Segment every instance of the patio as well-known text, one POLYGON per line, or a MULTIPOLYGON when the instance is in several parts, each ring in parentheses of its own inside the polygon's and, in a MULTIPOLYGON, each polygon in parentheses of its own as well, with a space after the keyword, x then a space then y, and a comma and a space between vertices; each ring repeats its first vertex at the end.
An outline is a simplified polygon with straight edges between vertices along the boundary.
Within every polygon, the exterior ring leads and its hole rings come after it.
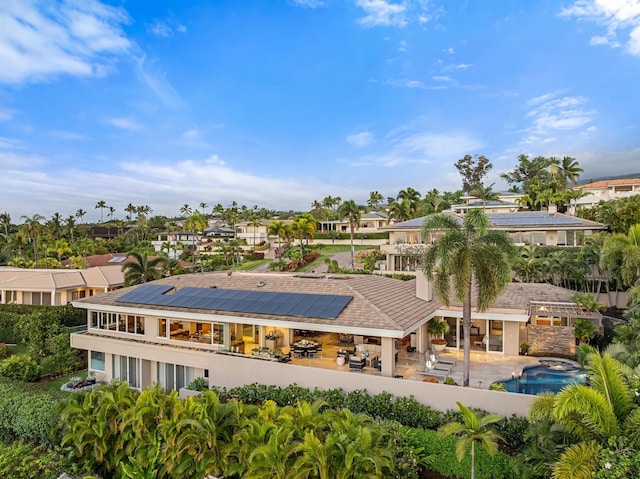
MULTIPOLYGON (((512 374, 518 375, 525 366, 537 364, 540 358, 528 356, 512 356, 483 352, 471 351, 470 378, 470 386, 478 388, 487 389, 492 382, 512 377, 512 374)), ((362 369, 351 368, 347 360, 342 366, 337 363, 338 352, 345 349, 345 345, 341 343, 337 334, 317 334, 313 339, 322 344, 322 354, 315 357, 292 357, 291 364, 331 370, 349 372, 356 374, 381 375, 380 371, 373 367, 373 356, 366 358, 365 365, 362 369)), ((417 351, 407 352, 407 348, 404 346, 398 349, 398 360, 396 364, 396 374, 406 380, 423 381, 428 374, 421 372, 425 359, 417 351)), ((455 359, 456 363, 447 375, 438 374, 441 383, 446 376, 453 379, 457 384, 462 384, 463 368, 463 351, 447 350, 439 355, 444 359, 455 359)), ((287 354, 290 348, 284 347, 282 352, 287 354)))

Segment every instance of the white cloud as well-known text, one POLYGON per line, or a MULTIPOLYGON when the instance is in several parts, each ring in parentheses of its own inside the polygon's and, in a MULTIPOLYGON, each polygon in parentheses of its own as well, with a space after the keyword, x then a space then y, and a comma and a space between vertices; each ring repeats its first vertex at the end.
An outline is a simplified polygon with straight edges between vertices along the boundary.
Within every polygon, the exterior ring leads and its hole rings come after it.
POLYGON ((175 32, 182 33, 186 33, 187 29, 185 25, 181 24, 174 25, 176 23, 170 20, 165 21, 156 19, 151 24, 147 25, 147 31, 152 34, 158 36, 166 38, 170 38, 174 36, 175 32))
POLYGON ((324 2, 320 0, 291 0, 291 1, 294 5, 313 9, 323 6, 324 6, 324 2))
POLYGON ((89 140, 90 138, 84 135, 74 132, 57 130, 53 130, 48 133, 52 136, 65 140, 77 141, 78 140, 89 140))
POLYGON ((556 141, 558 132, 580 130, 584 127, 583 133, 594 125, 590 125, 597 111, 585 108, 586 99, 582 97, 572 97, 568 96, 558 97, 558 92, 544 94, 531 100, 526 104, 532 108, 525 116, 532 122, 525 131, 526 135, 521 143, 528 144, 542 144, 556 141))
POLYGON ((200 137, 200 131, 196 129, 190 129, 192 130, 185 131, 181 136, 185 139, 192 140, 199 139, 200 137))
POLYGON ((130 118, 119 118, 116 117, 112 118, 107 118, 103 121, 108 124, 124 130, 133 131, 137 131, 142 129, 144 127, 140 123, 130 118))
POLYGON ((0 107, 0 122, 5 122, 9 121, 13 118, 16 111, 12 109, 3 107, 0 107))
POLYGON ((384 141, 380 141, 376 149, 381 153, 362 156, 351 162, 352 166, 368 166, 373 165, 383 167, 395 167, 412 164, 439 164, 445 161, 449 161, 453 158, 459 158, 470 152, 478 151, 484 144, 472 135, 462 131, 448 131, 440 132, 431 130, 425 120, 421 118, 393 130, 385 136, 384 141))
POLYGON ((157 61, 146 61, 146 56, 144 56, 137 60, 136 75, 141 83, 145 85, 153 91, 167 107, 173 108, 177 108, 183 105, 183 101, 178 93, 167 79, 167 72, 157 69, 157 61))
POLYGON ((590 45, 607 45, 614 48, 620 47, 621 43, 617 40, 618 34, 622 37, 628 37, 625 44, 627 51, 633 55, 640 56, 640 0, 577 0, 574 4, 560 11, 561 16, 590 20, 603 25, 606 30, 606 34, 592 36, 590 45))
POLYGON ((366 15, 358 19, 358 23, 367 27, 382 26, 395 26, 404 27, 407 23, 405 16, 407 7, 404 3, 395 3, 385 0, 356 0, 356 5, 364 10, 366 15))
POLYGON ((374 142, 375 138, 373 133, 369 131, 363 131, 358 133, 347 136, 346 141, 357 148, 360 148, 368 146, 374 142))
POLYGON ((434 76, 431 78, 435 81, 446 82, 452 82, 454 81, 451 77, 447 76, 434 76))
POLYGON ((122 30, 122 25, 130 22, 127 13, 121 8, 103 4, 96 0, 67 0, 53 4, 49 2, 39 2, 35 0, 9 0, 0 3, 0 83, 15 83, 47 81, 58 75, 64 74, 80 76, 103 75, 115 56, 128 52, 132 45, 122 30))

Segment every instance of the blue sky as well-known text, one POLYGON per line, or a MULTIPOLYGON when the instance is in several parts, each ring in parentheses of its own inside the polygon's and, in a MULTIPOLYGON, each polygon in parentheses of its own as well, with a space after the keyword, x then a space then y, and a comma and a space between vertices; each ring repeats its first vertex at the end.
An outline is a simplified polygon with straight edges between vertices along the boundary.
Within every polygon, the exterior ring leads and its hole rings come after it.
POLYGON ((185 1, 1 0, 0 17, 0 208, 19 222, 21 215, 73 214, 80 207, 88 212, 85 220, 100 219, 94 204, 103 199, 122 219, 127 203, 150 205, 154 214, 177 215, 182 205, 237 203, 279 209, 309 210, 311 202, 329 195, 364 203, 373 189, 391 197, 408 185, 420 191, 460 189, 462 183, 453 163, 466 154, 484 154, 495 164, 487 182, 504 189, 498 175, 515 167, 517 155, 574 156, 585 170, 582 179, 640 171, 640 109, 638 105, 640 78, 640 0, 517 1, 341 0, 185 1))

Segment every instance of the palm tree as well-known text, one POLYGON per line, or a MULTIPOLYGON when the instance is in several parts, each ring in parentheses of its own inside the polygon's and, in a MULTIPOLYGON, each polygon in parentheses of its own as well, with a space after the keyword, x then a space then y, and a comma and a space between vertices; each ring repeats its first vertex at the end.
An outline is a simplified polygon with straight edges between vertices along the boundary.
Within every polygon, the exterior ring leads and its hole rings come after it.
POLYGON ((276 236, 278 240, 278 257, 282 257, 282 251, 281 242, 283 239, 286 240, 290 237, 291 233, 289 226, 282 221, 272 220, 268 227, 268 235, 272 236, 276 236))
POLYGON ((340 220, 347 218, 349 223, 350 232, 351 254, 351 270, 355 269, 354 264, 355 247, 354 246, 354 232, 359 223, 361 216, 361 210, 354 200, 350 199, 341 204, 338 210, 338 215, 340 220))
POLYGON ((304 241, 307 240, 313 239, 316 229, 316 224, 311 218, 307 217, 299 217, 291 224, 291 230, 292 236, 300 241, 300 259, 304 258, 304 241))
POLYGON ((130 224, 131 220, 132 222, 133 217, 133 213, 135 213, 136 209, 136 207, 131 203, 128 204, 128 205, 124 210, 127 214, 126 218, 130 224))
POLYGON ((108 216, 112 222, 114 219, 114 217, 116 210, 114 207, 110 206, 108 206, 109 211, 108 216))
POLYGON ((82 223, 83 221, 83 219, 87 212, 82 209, 78 209, 75 215, 82 223))
POLYGON ((11 217, 9 213, 5 211, 4 213, 0 214, 0 225, 4 230, 4 234, 7 239, 9 235, 9 231, 11 227, 11 217))
POLYGON ((368 206, 373 210, 375 210, 379 207, 382 202, 384 198, 383 195, 376 190, 371 192, 369 198, 367 202, 368 206))
MULTIPOLYGON (((192 234, 192 273, 195 272, 195 257, 196 251, 195 238, 198 231, 202 231, 206 226, 206 222, 204 218, 199 211, 191 212, 189 216, 185 222, 185 226, 192 234)), ((188 210, 188 205, 183 205, 186 206, 188 210)))
POLYGON ((69 245, 65 239, 60 239, 55 241, 54 247, 49 248, 49 251, 55 253, 59 261, 61 262, 64 255, 68 255, 72 254, 72 250, 69 245))
POLYGON ((470 193, 482 201, 484 211, 487 201, 497 201, 502 202, 500 198, 500 193, 493 191, 494 183, 486 187, 481 183, 470 193))
POLYGON ((106 202, 103 200, 99 200, 95 206, 96 209, 100 209, 101 216, 100 221, 100 223, 103 223, 103 212, 104 208, 107 208, 106 202))
POLYGON ((400 190, 397 196, 396 200, 405 200, 409 201, 410 208, 409 209, 411 214, 415 216, 421 197, 421 193, 418 191, 410 187, 405 190, 400 190))
POLYGON ((469 380, 471 321, 471 296, 474 283, 478 291, 477 311, 485 311, 502 292, 511 278, 510 258, 515 255, 515 248, 510 238, 503 231, 489 231, 489 220, 481 210, 472 210, 465 215, 462 225, 451 216, 440 214, 428 218, 422 226, 422 238, 428 238, 434 233, 445 233, 425 251, 422 261, 424 273, 428 277, 434 276, 435 293, 446 305, 450 304, 450 291, 453 287, 453 296, 463 304, 464 359, 463 386, 469 386, 469 380))
POLYGON ((157 257, 149 260, 147 253, 130 252, 127 256, 127 258, 132 257, 136 260, 125 263, 122 267, 122 271, 124 274, 125 286, 129 286, 141 284, 159 279, 162 274, 161 266, 164 260, 164 257, 157 257))
POLYGON ((562 159, 559 165, 560 173, 564 180, 565 185, 563 186, 566 188, 569 182, 575 186, 580 175, 584 170, 579 167, 578 161, 571 157, 566 156, 562 158, 562 159))
POLYGON ((500 416, 496 414, 491 414, 479 416, 459 402, 456 402, 460 410, 462 422, 452 422, 445 425, 440 428, 439 432, 445 435, 455 435, 459 437, 456 447, 456 456, 460 463, 463 459, 470 445, 471 451, 471 479, 475 479, 475 444, 478 443, 482 445, 490 455, 495 455, 498 449, 498 441, 504 441, 503 437, 488 426, 501 420, 500 416))
POLYGON ((27 236, 33 243, 34 264, 36 267, 38 263, 37 259, 38 255, 38 241, 42 233, 42 225, 40 222, 45 220, 44 216, 36 214, 31 217, 26 216, 22 216, 23 224, 20 228, 24 231, 27 236))
POLYGON ((614 279, 622 286, 626 287, 630 287, 636 284, 640 279, 640 222, 630 227, 627 235, 618 233, 607 236, 603 244, 600 259, 600 268, 610 270, 614 279))
POLYGON ((66 218, 65 223, 69 232, 69 236, 72 243, 74 242, 74 233, 76 224, 75 220, 75 216, 71 215, 70 216, 66 218))
POLYGON ((206 217, 205 209, 209 207, 205 202, 201 202, 199 205, 202 211, 202 214, 203 218, 207 218, 206 217))
POLYGON ((413 218, 411 211, 411 204, 409 199, 404 199, 400 201, 395 200, 390 203, 389 208, 388 214, 389 218, 396 220, 396 222, 400 222, 408 220, 413 218))
POLYGON ((608 354, 593 353, 587 359, 588 367, 589 385, 579 384, 568 385, 557 394, 543 393, 532 403, 529 416, 529 422, 550 421, 574 436, 578 441, 566 448, 553 467, 553 477, 560 479, 592 477, 584 474, 580 471, 594 471, 600 444, 607 444, 608 439, 619 435, 627 438, 630 446, 637 449, 640 445, 640 409, 634 406, 633 398, 634 394, 623 374, 622 365, 608 354))

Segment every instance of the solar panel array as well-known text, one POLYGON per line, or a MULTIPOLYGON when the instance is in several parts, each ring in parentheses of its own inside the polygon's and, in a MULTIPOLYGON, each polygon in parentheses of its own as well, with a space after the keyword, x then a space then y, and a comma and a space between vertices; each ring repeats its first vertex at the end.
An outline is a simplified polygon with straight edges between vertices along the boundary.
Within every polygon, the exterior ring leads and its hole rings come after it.
POLYGON ((503 213, 487 214, 490 222, 496 226, 517 226, 540 225, 577 225, 581 224, 581 220, 577 218, 565 216, 556 215, 552 213, 544 212, 535 212, 533 213, 503 213))
POLYGON ((128 258, 125 256, 115 256, 117 257, 113 257, 108 260, 109 263, 119 263, 123 262, 128 258))
POLYGON ((335 319, 354 297, 345 295, 335 295, 260 291, 186 287, 171 294, 165 294, 174 287, 163 285, 143 285, 115 300, 119 302, 149 305, 236 312, 329 319, 335 319))

